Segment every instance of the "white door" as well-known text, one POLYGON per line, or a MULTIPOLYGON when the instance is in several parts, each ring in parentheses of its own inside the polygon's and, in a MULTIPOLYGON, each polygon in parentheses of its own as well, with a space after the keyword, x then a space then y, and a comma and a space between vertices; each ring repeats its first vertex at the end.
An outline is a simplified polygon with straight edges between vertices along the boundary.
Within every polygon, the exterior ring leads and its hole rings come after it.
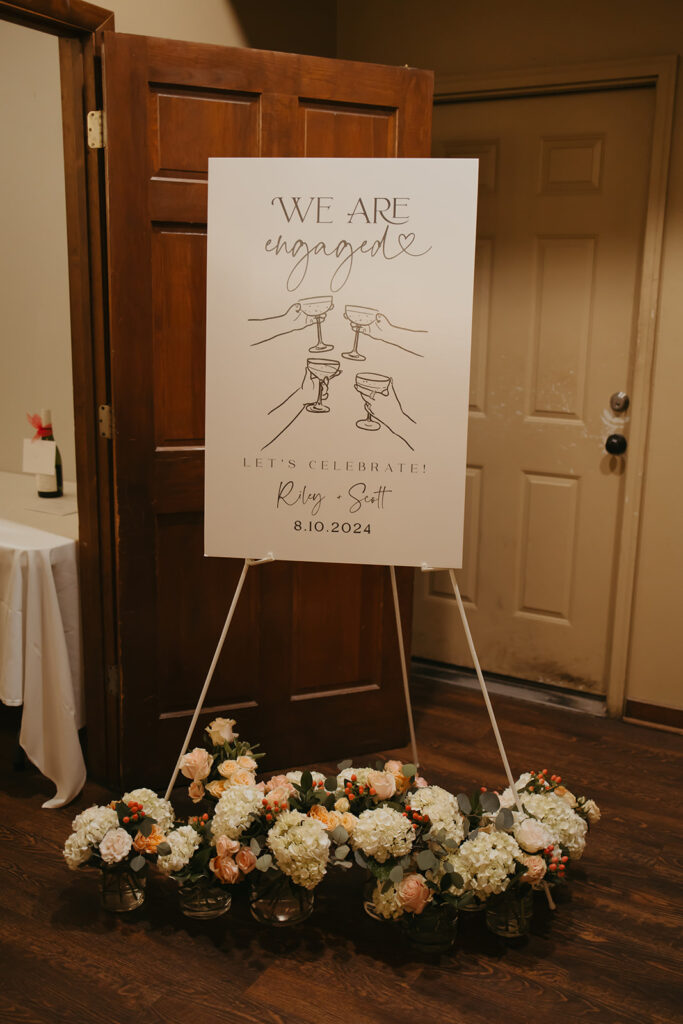
MULTIPOLYGON (((625 460, 604 450, 609 434, 628 436, 629 413, 610 409, 610 395, 629 391, 635 336, 635 316, 645 219, 655 91, 642 89, 445 104, 435 107, 434 156, 479 156, 480 184, 469 433, 465 555, 459 581, 482 666, 490 672, 605 693, 625 460)), ((416 592, 414 654, 459 666, 470 662, 446 574, 422 575, 416 592)))

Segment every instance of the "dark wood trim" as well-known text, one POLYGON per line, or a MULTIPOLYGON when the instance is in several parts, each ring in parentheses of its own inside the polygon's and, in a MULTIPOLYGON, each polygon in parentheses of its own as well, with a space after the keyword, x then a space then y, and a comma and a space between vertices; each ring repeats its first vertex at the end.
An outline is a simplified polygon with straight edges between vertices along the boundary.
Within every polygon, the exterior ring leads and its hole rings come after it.
POLYGON ((48 33, 60 36, 79 36, 101 32, 105 26, 113 29, 113 12, 79 0, 24 0, 24 2, 6 2, 2 0, 0 4, 0 20, 10 21, 48 33))
POLYGON ((679 731, 683 731, 683 709, 676 709, 654 704, 630 700, 626 700, 624 712, 624 718, 679 731))
POLYGON ((90 742, 88 753, 89 775, 102 779, 114 779, 118 773, 118 695, 109 684, 109 666, 116 666, 113 566, 113 537, 111 499, 111 443, 98 437, 97 405, 109 401, 106 313, 105 232, 102 154, 87 147, 86 111, 101 107, 98 48, 103 26, 113 28, 113 12, 76 0, 43 0, 9 3, 0 0, 0 18, 59 36, 66 207, 79 526, 79 556, 85 693, 90 742))

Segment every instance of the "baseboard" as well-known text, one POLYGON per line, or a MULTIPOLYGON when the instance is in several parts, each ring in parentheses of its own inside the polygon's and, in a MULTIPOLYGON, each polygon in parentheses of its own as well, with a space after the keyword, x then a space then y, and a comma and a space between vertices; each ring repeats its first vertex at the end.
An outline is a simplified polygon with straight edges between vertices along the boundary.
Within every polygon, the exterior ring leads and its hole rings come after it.
MULTIPOLYGON (((489 673, 484 673, 489 692, 521 700, 564 708, 569 710, 601 717, 606 715, 606 704, 604 695, 583 694, 547 684, 520 680, 489 673)), ((468 689, 479 689, 479 683, 474 671, 422 658, 413 658, 411 664, 411 678, 429 681, 437 681, 468 689)))
POLYGON ((675 709, 639 701, 627 700, 624 711, 624 718, 629 721, 658 727, 668 731, 683 732, 683 709, 675 709))

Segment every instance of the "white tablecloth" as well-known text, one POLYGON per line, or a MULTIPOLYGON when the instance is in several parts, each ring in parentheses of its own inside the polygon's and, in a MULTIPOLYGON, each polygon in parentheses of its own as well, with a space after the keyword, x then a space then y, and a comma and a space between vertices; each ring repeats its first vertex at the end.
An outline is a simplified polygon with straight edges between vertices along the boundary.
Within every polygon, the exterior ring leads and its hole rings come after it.
POLYGON ((19 742, 29 758, 57 786, 57 793, 43 807, 60 807, 76 798, 85 781, 86 771, 77 731, 85 724, 82 677, 79 598, 76 543, 72 539, 0 518, 0 700, 9 705, 24 705, 19 742))

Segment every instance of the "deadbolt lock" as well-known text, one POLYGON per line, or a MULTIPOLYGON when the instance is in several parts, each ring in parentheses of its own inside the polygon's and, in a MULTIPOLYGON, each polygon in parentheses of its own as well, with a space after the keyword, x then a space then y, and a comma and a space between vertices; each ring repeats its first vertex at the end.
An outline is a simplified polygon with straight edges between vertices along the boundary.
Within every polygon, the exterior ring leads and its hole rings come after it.
POLYGON ((624 391, 619 391, 612 394, 610 398, 610 405, 612 410, 616 412, 625 412, 628 408, 630 404, 630 398, 624 391))

